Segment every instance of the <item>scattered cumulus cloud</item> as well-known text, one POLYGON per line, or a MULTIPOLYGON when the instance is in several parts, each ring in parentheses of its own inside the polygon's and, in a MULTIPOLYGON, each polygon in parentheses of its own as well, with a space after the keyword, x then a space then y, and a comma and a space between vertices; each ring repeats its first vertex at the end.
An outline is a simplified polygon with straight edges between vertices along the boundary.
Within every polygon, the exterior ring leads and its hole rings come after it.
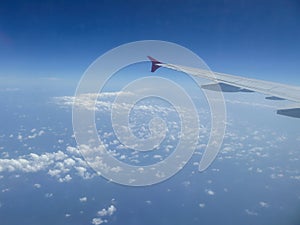
POLYGON ((47 198, 52 198, 53 197, 53 193, 46 193, 45 196, 47 198))
POLYGON ((205 203, 199 203, 199 206, 200 208, 204 208, 205 207, 205 203))
POLYGON ((259 205, 264 208, 268 208, 269 206, 270 205, 266 202, 261 201, 260 200, 259 205))
POLYGON ((206 189, 205 191, 208 195, 212 196, 215 195, 215 192, 210 189, 206 189))
POLYGON ((83 197, 78 200, 81 202, 87 202, 88 198, 87 200, 87 197, 83 197))
POLYGON ((98 211, 98 212, 97 214, 102 217, 107 216, 112 216, 116 211, 116 207, 113 205, 109 206, 107 209, 103 208, 102 210, 98 211))
POLYGON ((146 200, 145 202, 146 204, 151 205, 152 203, 152 201, 150 200, 146 200))
POLYGON ((100 219, 102 218, 93 218, 92 220, 92 224, 95 225, 100 225, 100 224, 108 222, 105 220, 100 219))
POLYGON ((116 211, 117 210, 115 206, 114 205, 110 205, 108 208, 104 208, 101 210, 97 212, 97 217, 92 219, 92 224, 97 225, 99 225, 103 223, 108 223, 108 218, 112 216, 116 211))
POLYGON ((69 182, 73 179, 72 178, 68 173, 66 176, 62 178, 62 177, 59 178, 59 182, 62 182, 60 183, 65 182, 69 182))
POLYGON ((258 216, 258 213, 254 211, 248 210, 250 209, 245 209, 245 213, 248 215, 253 216, 258 216))
POLYGON ((38 189, 41 188, 41 184, 36 183, 35 185, 34 183, 34 187, 38 189))
MULTIPOLYGON (((72 171, 77 175, 85 179, 89 179, 96 175, 95 173, 91 171, 89 167, 81 156, 78 149, 69 146, 64 153, 63 151, 51 152, 52 153, 47 152, 42 154, 30 153, 27 155, 20 156, 17 158, 8 158, 0 159, 0 173, 5 171, 10 172, 17 172, 32 173, 42 171, 48 171, 47 173, 52 177, 56 178, 60 182, 69 182, 73 179, 70 173, 72 171)), ((38 189, 38 183, 34 186, 38 189)))
POLYGON ((3 193, 8 192, 11 190, 8 188, 5 188, 4 190, 3 188, 1 192, 3 193))

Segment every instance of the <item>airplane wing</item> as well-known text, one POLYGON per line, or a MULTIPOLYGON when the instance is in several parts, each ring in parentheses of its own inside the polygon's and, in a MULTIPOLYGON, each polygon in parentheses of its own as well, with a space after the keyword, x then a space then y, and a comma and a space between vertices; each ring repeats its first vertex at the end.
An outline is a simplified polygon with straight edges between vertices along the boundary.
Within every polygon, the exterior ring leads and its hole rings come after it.
POLYGON ((215 72, 210 71, 197 68, 193 68, 184 66, 165 63, 163 63, 149 56, 148 57, 152 63, 151 72, 155 72, 158 68, 163 67, 182 72, 195 76, 214 81, 214 82, 210 84, 206 84, 201 86, 202 88, 216 91, 221 89, 224 92, 258 92, 267 95, 266 99, 271 100, 288 100, 294 102, 295 105, 288 108, 280 109, 277 110, 277 114, 283 115, 291 117, 300 118, 300 87, 288 85, 272 82, 254 79, 246 78, 244 77, 215 72))

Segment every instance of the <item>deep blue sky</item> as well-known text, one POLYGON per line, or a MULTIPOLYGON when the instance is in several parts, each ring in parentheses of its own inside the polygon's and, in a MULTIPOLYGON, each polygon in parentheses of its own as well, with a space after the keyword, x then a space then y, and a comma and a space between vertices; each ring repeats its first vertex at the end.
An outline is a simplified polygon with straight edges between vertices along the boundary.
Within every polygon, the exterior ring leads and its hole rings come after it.
POLYGON ((179 1, 173 0, 151 1, 117 1, 104 0, 96 1, 1 1, 0 6, 0 76, 45 77, 72 77, 78 79, 91 62, 106 51, 121 44, 133 41, 148 39, 156 39, 174 42, 189 48, 203 58, 210 67, 215 71, 290 83, 296 82, 300 85, 300 3, 296 0, 244 1, 222 0, 189 0, 179 1))

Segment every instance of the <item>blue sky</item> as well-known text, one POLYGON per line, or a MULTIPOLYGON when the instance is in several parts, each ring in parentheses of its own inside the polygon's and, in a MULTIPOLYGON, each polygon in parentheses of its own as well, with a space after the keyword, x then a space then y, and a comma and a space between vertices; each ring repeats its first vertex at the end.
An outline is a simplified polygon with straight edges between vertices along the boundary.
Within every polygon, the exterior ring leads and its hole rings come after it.
POLYGON ((149 39, 156 39, 174 42, 189 48, 203 58, 210 67, 215 71, 295 84, 300 84, 299 76, 300 66, 300 4, 297 0, 250 1, 214 0, 197 1, 193 0, 177 1, 166 0, 156 1, 113 1, 104 0, 96 1, 1 1, 0 9, 0 77, 58 77, 79 79, 89 64, 106 51, 121 44, 133 41, 149 39))

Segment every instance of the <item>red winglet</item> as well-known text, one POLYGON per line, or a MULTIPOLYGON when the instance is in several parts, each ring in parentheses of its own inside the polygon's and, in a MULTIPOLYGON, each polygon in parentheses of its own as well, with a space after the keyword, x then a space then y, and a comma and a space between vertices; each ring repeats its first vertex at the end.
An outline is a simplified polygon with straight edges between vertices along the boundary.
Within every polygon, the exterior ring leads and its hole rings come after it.
POLYGON ((147 56, 152 63, 151 72, 155 72, 157 69, 161 67, 162 66, 160 66, 156 64, 160 64, 162 63, 150 56, 147 56))

